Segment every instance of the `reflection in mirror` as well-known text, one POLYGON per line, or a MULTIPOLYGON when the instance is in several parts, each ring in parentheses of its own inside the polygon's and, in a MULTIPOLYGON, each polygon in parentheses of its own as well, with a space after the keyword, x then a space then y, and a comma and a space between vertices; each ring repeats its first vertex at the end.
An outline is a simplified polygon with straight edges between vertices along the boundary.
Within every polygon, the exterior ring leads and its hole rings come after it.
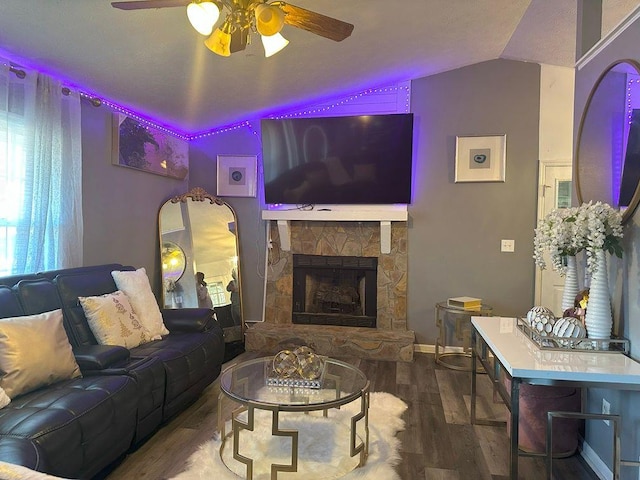
POLYGON ((163 285, 164 289, 170 297, 170 305, 175 308, 180 308, 182 305, 182 300, 179 289, 176 288, 180 280, 184 273, 186 266, 186 260, 184 252, 180 246, 173 242, 166 241, 162 243, 161 255, 162 265, 163 285))
POLYGON ((614 63, 600 76, 593 89, 585 107, 578 134, 575 167, 576 190, 578 202, 601 201, 621 210, 624 222, 632 215, 640 199, 638 185, 640 178, 640 65, 633 61, 625 60, 614 63))
POLYGON ((207 193, 202 188, 195 188, 190 192, 166 201, 160 209, 159 220, 160 240, 163 256, 163 299, 165 308, 207 307, 215 310, 217 318, 225 333, 225 342, 241 342, 243 338, 241 287, 236 215, 232 208, 224 201, 207 193), (184 268, 179 276, 168 268, 164 268, 165 246, 174 246, 182 252, 184 268))

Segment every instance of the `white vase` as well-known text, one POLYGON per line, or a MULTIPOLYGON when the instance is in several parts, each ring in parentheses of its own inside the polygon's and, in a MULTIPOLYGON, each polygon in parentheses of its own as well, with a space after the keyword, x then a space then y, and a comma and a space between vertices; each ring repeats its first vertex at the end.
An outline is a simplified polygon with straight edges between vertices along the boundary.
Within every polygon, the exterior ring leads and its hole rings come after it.
MULTIPOLYGON (((567 266, 565 274, 565 280, 562 301, 562 313, 568 309, 574 307, 575 299, 579 292, 578 280, 577 263, 575 256, 565 256, 567 266)), ((558 317, 562 317, 561 313, 558 317)))
POLYGON ((592 275, 589 292, 589 296, 585 318, 585 323, 588 338, 605 339, 610 339, 612 328, 612 312, 609 291, 608 278, 606 260, 606 253, 602 250, 596 251, 597 271, 592 275))

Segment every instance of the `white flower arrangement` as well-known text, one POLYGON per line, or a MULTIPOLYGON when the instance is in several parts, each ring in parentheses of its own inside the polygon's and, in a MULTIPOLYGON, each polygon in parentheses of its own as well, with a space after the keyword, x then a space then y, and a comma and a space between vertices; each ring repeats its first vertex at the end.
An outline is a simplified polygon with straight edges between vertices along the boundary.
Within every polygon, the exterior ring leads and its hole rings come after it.
POLYGON ((603 250, 622 258, 622 251, 621 240, 623 233, 621 222, 621 213, 615 210, 608 204, 600 202, 593 203, 589 202, 578 207, 555 209, 542 219, 535 230, 534 245, 534 255, 535 263, 542 269, 546 268, 546 263, 543 257, 544 250, 549 252, 553 265, 553 270, 558 271, 563 275, 566 271, 566 256, 576 256, 580 251, 585 250, 587 255, 587 270, 591 275, 597 270, 596 251, 603 250))
POLYGON ((621 242, 623 235, 623 230, 621 222, 622 216, 620 212, 614 209, 608 204, 600 202, 593 204, 590 202, 587 204, 583 204, 582 208, 584 216, 584 220, 580 219, 588 233, 587 240, 585 248, 587 253, 587 269, 590 274, 594 274, 597 269, 596 250, 602 250, 621 258, 623 252, 621 242))

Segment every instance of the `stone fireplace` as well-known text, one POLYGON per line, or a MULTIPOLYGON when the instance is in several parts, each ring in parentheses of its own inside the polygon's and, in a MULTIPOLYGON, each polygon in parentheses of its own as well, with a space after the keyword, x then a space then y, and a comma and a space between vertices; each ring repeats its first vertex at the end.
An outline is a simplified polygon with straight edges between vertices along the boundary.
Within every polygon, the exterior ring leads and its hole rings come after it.
POLYGON ((407 222, 392 222, 391 227, 390 253, 381 254, 380 222, 368 221, 301 221, 290 222, 290 250, 282 250, 276 222, 271 222, 270 230, 271 238, 266 275, 265 320, 248 328, 246 335, 246 350, 275 353, 289 345, 304 343, 313 347, 321 354, 336 356, 354 356, 386 360, 412 361, 415 334, 407 329, 407 222), (349 287, 344 278, 335 275, 334 265, 346 266, 349 287), (305 281, 294 280, 294 268, 301 268, 301 262, 305 281), (304 303, 306 310, 318 310, 318 299, 325 312, 295 311, 302 308, 294 303, 304 303), (355 320, 354 324, 348 325, 348 320, 355 320), (311 270, 315 278, 308 275, 311 270))
POLYGON ((377 293, 377 257, 309 255, 293 254, 293 288, 292 299, 293 305, 292 320, 293 324, 304 324, 376 327, 377 293))

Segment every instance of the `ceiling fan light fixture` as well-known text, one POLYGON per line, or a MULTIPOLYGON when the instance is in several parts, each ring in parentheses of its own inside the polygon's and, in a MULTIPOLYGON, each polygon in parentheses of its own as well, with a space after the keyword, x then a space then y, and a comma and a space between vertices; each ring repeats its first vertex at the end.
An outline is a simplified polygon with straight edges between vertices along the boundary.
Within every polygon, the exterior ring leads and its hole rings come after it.
POLYGON ((220 10, 216 4, 208 1, 198 2, 194 1, 187 6, 187 16, 193 28, 199 33, 203 35, 211 35, 214 25, 217 21, 220 14, 220 10))
POLYGON ((221 28, 217 28, 210 37, 205 40, 205 46, 213 52, 221 56, 227 57, 231 55, 230 47, 231 43, 231 34, 232 26, 229 20, 227 18, 221 28))
POLYGON ((281 8, 277 6, 265 4, 260 4, 255 9, 255 18, 256 28, 259 33, 264 36, 272 36, 280 32, 284 25, 284 17, 285 15, 281 8))
POLYGON ((262 35, 261 37, 263 45, 265 52, 265 57, 270 57, 274 55, 286 47, 290 42, 279 33, 275 34, 270 36, 262 35))

